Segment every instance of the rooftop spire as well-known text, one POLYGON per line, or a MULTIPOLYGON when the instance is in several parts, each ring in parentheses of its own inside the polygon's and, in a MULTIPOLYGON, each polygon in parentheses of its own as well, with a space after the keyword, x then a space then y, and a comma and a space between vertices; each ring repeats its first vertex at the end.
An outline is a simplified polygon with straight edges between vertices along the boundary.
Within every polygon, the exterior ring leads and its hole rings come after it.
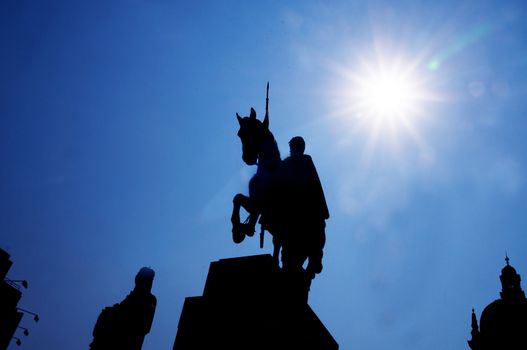
POLYGON ((472 315, 471 324, 473 331, 479 331, 479 327, 478 324, 477 319, 474 308, 472 308, 472 315))
POLYGON ((476 350, 480 349, 479 339, 480 333, 478 324, 477 319, 474 308, 472 308, 472 312, 471 333, 471 337, 472 339, 468 341, 469 346, 472 350, 476 350))
POLYGON ((511 298, 516 299, 516 298, 525 299, 524 291, 521 288, 521 279, 520 275, 516 272, 515 268, 509 264, 509 258, 506 253, 506 265, 501 271, 500 279, 502 286, 501 297, 507 299, 511 298))

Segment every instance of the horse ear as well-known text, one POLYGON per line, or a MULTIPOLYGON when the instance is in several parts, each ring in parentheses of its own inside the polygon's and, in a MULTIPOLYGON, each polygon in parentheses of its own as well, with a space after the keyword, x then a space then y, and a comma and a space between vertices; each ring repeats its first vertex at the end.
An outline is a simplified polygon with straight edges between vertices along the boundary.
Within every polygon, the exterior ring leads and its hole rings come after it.
POLYGON ((269 129, 269 117, 267 112, 263 121, 263 124, 266 129, 269 129))
POLYGON ((242 118, 238 115, 240 114, 236 113, 236 116, 239 123, 241 126, 242 120, 242 118))
POLYGON ((255 112, 254 108, 251 108, 250 114, 250 118, 252 119, 256 119, 256 110, 255 112))

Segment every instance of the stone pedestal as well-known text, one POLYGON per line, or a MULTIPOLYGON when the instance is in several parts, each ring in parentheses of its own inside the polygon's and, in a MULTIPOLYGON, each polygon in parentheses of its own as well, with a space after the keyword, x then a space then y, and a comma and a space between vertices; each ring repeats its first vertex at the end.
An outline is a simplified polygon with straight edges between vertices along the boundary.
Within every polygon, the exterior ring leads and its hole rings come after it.
POLYGON ((273 264, 271 255, 259 255, 253 256, 220 260, 211 263, 204 291, 203 296, 191 297, 186 298, 180 318, 173 350, 229 349, 234 350, 284 349, 299 350, 335 350, 339 347, 334 339, 307 303, 303 297, 294 292, 289 276, 273 264))

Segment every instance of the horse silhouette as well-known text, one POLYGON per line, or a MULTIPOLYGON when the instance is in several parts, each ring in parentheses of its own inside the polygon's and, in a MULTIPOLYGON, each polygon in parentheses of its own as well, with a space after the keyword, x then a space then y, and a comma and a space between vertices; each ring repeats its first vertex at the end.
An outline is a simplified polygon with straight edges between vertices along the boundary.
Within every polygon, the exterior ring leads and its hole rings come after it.
POLYGON ((249 197, 239 193, 233 197, 233 212, 231 217, 233 238, 234 243, 241 243, 246 236, 253 236, 256 224, 260 216, 262 231, 266 230, 272 234, 274 247, 273 257, 277 263, 280 247, 280 241, 279 237, 282 225, 279 216, 280 211, 278 205, 280 195, 278 187, 280 168, 282 162, 277 144, 273 135, 269 128, 269 118, 267 113, 263 122, 257 119, 255 110, 251 108, 250 117, 242 117, 236 114, 240 127, 237 134, 242 143, 242 159, 248 165, 257 165, 256 173, 249 182, 249 197), (240 207, 244 208, 250 215, 244 223, 240 223, 240 207))
MULTIPOLYGON (((246 236, 253 236, 258 219, 261 226, 261 239, 260 243, 262 247, 264 230, 269 232, 273 237, 273 256, 275 263, 279 263, 280 250, 282 247, 282 269, 287 270, 303 271, 302 267, 307 258, 317 257, 319 265, 322 258, 323 241, 318 238, 323 232, 325 225, 324 221, 329 215, 318 176, 309 156, 304 155, 310 165, 309 170, 303 171, 299 174, 297 162, 291 161, 291 157, 283 161, 280 154, 275 138, 269 128, 269 116, 267 112, 263 122, 257 119, 255 110, 251 107, 250 116, 241 118, 237 112, 236 116, 240 127, 237 135, 242 141, 242 159, 248 165, 257 165, 257 170, 254 176, 249 180, 249 197, 238 192, 233 199, 233 211, 231 216, 233 241, 240 244, 246 236), (248 219, 240 223, 240 210, 242 206, 249 214, 248 219), (314 181, 300 181, 304 173, 314 181), (320 220, 312 220, 316 215, 321 216, 320 220), (321 207, 323 214, 312 214, 321 211, 321 207), (312 226, 320 226, 315 231, 312 226), (301 193, 309 193, 308 197, 301 193)), ((311 278, 322 269, 321 265, 309 274, 311 278)))

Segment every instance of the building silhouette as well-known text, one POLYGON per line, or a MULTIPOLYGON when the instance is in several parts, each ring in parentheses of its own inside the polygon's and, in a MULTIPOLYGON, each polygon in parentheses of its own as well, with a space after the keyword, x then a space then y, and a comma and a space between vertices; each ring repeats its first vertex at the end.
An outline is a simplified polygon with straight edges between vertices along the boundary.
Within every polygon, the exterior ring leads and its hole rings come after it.
POLYGON ((292 288, 290 276, 275 264, 271 255, 252 256, 219 260, 211 263, 204 290, 203 296, 187 297, 184 303, 173 348, 175 350, 225 349, 233 350, 270 350, 334 350, 338 349, 338 344, 307 303, 307 292, 299 288, 292 288))
POLYGON ((18 307, 18 303, 22 296, 21 287, 28 288, 28 283, 24 280, 14 280, 7 278, 7 274, 13 263, 10 259, 10 255, 4 250, 0 248, 0 276, 2 280, 0 284, 0 349, 7 349, 12 339, 15 339, 17 345, 21 345, 21 339, 15 336, 17 329, 22 329, 25 336, 29 335, 28 328, 18 326, 25 312, 34 316, 34 321, 38 322, 39 318, 36 314, 18 307))
POLYGON ((151 269, 143 266, 137 274, 135 278, 135 287, 127 297, 120 303, 105 308, 101 311, 93 330, 93 340, 90 346, 90 350, 141 350, 145 336, 150 332, 154 316, 157 303, 157 299, 151 292, 155 272, 151 269))
POLYGON ((506 256, 506 266, 502 269, 500 277, 502 288, 500 294, 500 298, 489 304, 483 311, 478 325, 477 318, 474 310, 472 310, 472 329, 471 334, 472 338, 468 341, 469 347, 473 350, 523 350, 527 349, 527 300, 521 286, 521 277, 509 263, 509 258, 506 256))

